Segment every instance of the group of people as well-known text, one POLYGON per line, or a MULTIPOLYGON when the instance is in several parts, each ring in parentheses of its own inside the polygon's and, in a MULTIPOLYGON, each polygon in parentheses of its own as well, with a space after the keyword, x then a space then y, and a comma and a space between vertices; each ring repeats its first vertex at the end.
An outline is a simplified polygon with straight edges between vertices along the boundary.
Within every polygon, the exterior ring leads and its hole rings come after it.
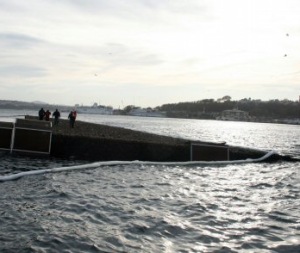
MULTIPOLYGON (((50 121, 50 118, 51 112, 48 110, 45 111, 43 108, 41 108, 38 113, 39 117, 39 120, 43 120, 50 121)), ((77 115, 77 114, 76 110, 73 110, 69 113, 68 118, 70 123, 70 127, 73 128, 74 128, 75 122, 77 115)), ((54 117, 54 125, 58 125, 60 116, 61 116, 59 111, 57 109, 53 112, 52 117, 54 117)))
MULTIPOLYGON (((48 110, 45 111, 43 108, 41 108, 38 113, 39 117, 39 120, 43 120, 45 119, 46 121, 50 121, 50 118, 51 112, 48 110)), ((60 116, 60 112, 56 109, 52 116, 54 117, 54 125, 58 125, 59 120, 60 116)))

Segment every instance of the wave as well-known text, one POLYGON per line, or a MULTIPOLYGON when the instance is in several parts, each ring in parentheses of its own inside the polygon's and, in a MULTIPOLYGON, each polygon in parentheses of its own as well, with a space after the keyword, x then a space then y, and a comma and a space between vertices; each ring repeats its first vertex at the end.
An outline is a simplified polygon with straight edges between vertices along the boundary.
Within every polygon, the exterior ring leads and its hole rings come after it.
POLYGON ((241 164, 246 163, 250 163, 261 162, 267 159, 276 153, 275 151, 271 151, 261 157, 256 159, 237 160, 229 161, 200 161, 178 162, 160 162, 138 161, 115 161, 99 162, 82 165, 72 166, 66 167, 62 167, 47 169, 35 170, 23 172, 18 173, 9 175, 1 176, 0 178, 0 182, 15 180, 25 176, 37 175, 49 173, 63 172, 68 171, 77 170, 92 169, 97 168, 102 166, 135 165, 150 165, 173 166, 187 166, 220 165, 241 164))

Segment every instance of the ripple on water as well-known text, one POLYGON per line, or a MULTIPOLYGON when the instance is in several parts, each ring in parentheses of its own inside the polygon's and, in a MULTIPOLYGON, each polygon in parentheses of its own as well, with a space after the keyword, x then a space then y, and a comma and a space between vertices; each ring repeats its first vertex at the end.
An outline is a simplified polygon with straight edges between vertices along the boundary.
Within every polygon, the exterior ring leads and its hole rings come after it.
POLYGON ((286 249, 296 252, 300 233, 299 200, 299 174, 294 171, 299 168, 277 164, 273 164, 269 167, 264 164, 249 164, 199 168, 199 167, 130 165, 126 166, 102 167, 93 170, 32 176, 15 181, 0 183, 1 194, 0 217, 1 228, 0 235, 3 243, 0 244, 0 251, 31 252, 234 252, 282 252, 286 249), (295 197, 288 198, 289 194, 295 197))

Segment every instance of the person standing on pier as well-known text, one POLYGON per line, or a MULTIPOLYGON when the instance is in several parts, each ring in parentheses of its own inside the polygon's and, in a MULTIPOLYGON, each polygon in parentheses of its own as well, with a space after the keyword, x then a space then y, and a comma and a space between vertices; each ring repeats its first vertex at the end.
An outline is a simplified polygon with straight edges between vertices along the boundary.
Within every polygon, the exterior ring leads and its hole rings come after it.
POLYGON ((75 110, 73 110, 69 113, 68 117, 70 122, 70 127, 73 128, 74 128, 75 120, 77 115, 75 110))
POLYGON ((75 118, 76 121, 77 113, 77 112, 74 108, 73 110, 73 114, 75 118))
POLYGON ((45 113, 45 120, 48 121, 50 120, 50 117, 51 113, 48 109, 45 113))
POLYGON ((45 116, 45 112, 43 108, 41 108, 38 113, 39 117, 39 120, 43 120, 44 116, 45 116))
POLYGON ((57 108, 53 114, 54 120, 54 125, 58 125, 60 116, 60 113, 57 108))

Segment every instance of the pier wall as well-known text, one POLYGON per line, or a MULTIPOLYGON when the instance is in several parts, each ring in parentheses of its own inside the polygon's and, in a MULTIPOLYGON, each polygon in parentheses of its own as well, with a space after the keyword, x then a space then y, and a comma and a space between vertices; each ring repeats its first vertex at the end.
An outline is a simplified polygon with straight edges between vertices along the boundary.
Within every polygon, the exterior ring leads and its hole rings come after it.
POLYGON ((113 139, 103 139, 75 136, 54 135, 52 139, 52 144, 51 155, 59 157, 66 157, 86 160, 107 161, 117 160, 124 161, 140 160, 141 161, 156 161, 160 162, 175 161, 188 161, 190 156, 189 145, 175 145, 159 143, 152 143, 140 141, 119 140, 113 139))
MULTIPOLYGON (((131 161, 135 160, 144 161, 171 162, 185 162, 191 160, 191 143, 187 142, 179 144, 161 143, 154 143, 142 141, 111 139, 103 139, 80 136, 52 135, 51 155, 57 157, 78 159, 94 161, 131 161)), ((237 147, 229 147, 229 160, 235 160, 256 159, 266 155, 265 151, 247 148, 237 147)), ((216 149, 207 154, 201 154, 201 159, 194 159, 194 161, 221 161, 226 160, 217 154, 218 150, 216 149)), ((290 158, 279 155, 274 155, 267 160, 270 162, 274 162, 283 159, 289 162, 290 158)))

